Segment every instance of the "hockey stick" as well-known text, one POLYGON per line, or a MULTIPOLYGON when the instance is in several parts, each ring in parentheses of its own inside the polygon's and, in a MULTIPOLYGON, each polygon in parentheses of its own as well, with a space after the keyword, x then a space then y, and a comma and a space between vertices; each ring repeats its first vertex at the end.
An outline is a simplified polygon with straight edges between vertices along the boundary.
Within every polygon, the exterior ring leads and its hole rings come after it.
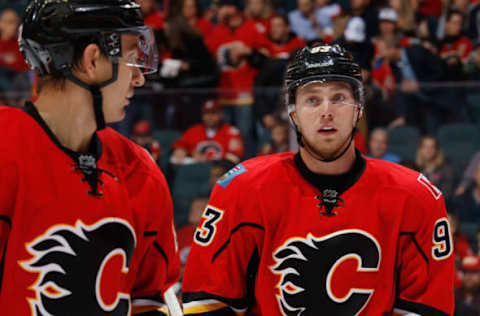
POLYGON ((183 316, 182 308, 181 308, 174 291, 174 287, 170 287, 164 294, 164 298, 165 302, 168 307, 169 313, 170 316, 183 316))

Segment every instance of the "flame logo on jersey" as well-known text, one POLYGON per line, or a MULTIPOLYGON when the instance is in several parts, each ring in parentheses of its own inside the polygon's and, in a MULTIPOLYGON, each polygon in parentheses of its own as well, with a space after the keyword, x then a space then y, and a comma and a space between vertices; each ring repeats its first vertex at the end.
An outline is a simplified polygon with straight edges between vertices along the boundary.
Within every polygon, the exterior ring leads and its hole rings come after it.
MULTIPOLYGON (((362 230, 343 230, 320 238, 316 238, 310 234, 306 238, 296 237, 288 240, 274 252, 273 257, 276 263, 270 270, 275 274, 280 275, 280 281, 277 286, 280 294, 276 295, 281 310, 285 316, 312 316, 321 314, 330 315, 358 315, 367 304, 374 291, 373 288, 358 288, 344 280, 343 291, 340 296, 332 286, 340 273, 337 269, 348 260, 352 260, 356 265, 356 270, 352 273, 363 272, 377 272, 380 264, 380 246, 373 236, 362 230)), ((370 276, 370 280, 376 278, 370 276)))
POLYGON ((66 225, 56 225, 26 245, 27 251, 32 255, 31 259, 19 262, 20 266, 26 271, 38 274, 38 278, 29 289, 35 291, 35 298, 28 298, 31 310, 31 315, 40 316, 65 315, 130 315, 130 295, 121 291, 125 280, 120 276, 127 273, 136 244, 135 232, 129 223, 117 218, 105 218, 92 225, 86 225, 79 219, 74 226, 66 225))

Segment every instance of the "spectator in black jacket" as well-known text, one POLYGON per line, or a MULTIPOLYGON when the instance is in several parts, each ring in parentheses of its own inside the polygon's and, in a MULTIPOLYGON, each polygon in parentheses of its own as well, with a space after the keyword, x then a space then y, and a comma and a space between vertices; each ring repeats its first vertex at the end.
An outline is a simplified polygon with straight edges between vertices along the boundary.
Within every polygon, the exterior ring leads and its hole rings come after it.
POLYGON ((399 40, 391 40, 386 42, 385 56, 389 59, 395 78, 397 84, 396 99, 396 105, 399 116, 403 118, 404 122, 410 125, 415 125, 427 132, 433 134, 438 126, 448 120, 449 117, 455 117, 458 106, 452 107, 455 102, 452 102, 452 95, 450 91, 440 86, 441 82, 446 80, 446 66, 442 60, 424 47, 420 45, 414 45, 407 47, 401 47, 399 40))
POLYGON ((159 50, 164 52, 164 58, 159 70, 159 79, 166 88, 178 89, 182 89, 181 93, 169 93, 165 94, 165 98, 160 98, 156 101, 163 106, 153 107, 174 116, 170 120, 167 115, 163 115, 165 124, 156 128, 168 127, 182 129, 197 123, 201 121, 201 106, 205 100, 212 96, 204 92, 199 92, 198 88, 212 88, 216 87, 219 77, 219 70, 214 57, 210 53, 205 44, 204 39, 200 31, 191 27, 182 15, 176 15, 165 20, 165 32, 158 37, 163 47, 159 50), (174 126, 169 126, 167 121, 174 122, 174 126), (184 89, 193 89, 193 92, 188 92, 182 90, 184 89))

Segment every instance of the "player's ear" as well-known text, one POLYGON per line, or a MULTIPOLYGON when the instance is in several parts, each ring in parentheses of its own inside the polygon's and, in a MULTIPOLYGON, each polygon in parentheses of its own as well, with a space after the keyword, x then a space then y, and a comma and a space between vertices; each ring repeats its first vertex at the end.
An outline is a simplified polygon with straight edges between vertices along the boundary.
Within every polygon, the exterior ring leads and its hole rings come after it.
POLYGON ((95 81, 97 74, 100 60, 102 56, 100 49, 97 45, 92 43, 85 48, 81 58, 78 71, 84 74, 89 81, 95 81))

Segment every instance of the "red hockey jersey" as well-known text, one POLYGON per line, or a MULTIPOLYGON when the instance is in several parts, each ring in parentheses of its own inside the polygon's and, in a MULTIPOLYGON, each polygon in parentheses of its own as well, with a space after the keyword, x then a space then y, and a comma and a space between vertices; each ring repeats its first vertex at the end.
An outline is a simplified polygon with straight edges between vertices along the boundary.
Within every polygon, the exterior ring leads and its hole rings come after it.
POLYGON ((206 155, 207 160, 212 160, 227 159, 238 162, 243 155, 244 151, 243 140, 239 130, 230 124, 224 123, 221 128, 217 131, 213 137, 208 137, 206 129, 203 124, 197 124, 187 130, 180 139, 175 142, 172 146, 174 148, 184 148, 191 156, 196 151, 206 155))
MULTIPOLYGON (((165 307, 161 298, 163 293, 178 280, 179 262, 172 217, 172 204, 166 180, 146 151, 109 128, 97 133, 97 146, 102 151, 95 168, 84 172, 99 172, 98 195, 89 194, 90 185, 74 160, 61 146, 41 119, 31 103, 27 108, 30 115, 18 109, 0 107, 0 236, 0 310, 2 315, 89 315, 94 316, 107 315, 124 316, 165 307)), ((96 163, 87 155, 80 155, 78 160, 86 165, 96 163)))
POLYGON ((217 58, 217 60, 221 66, 221 76, 219 86, 220 92, 220 103, 230 105, 247 105, 253 103, 253 92, 254 80, 258 72, 258 70, 251 66, 245 59, 235 66, 227 65, 225 59, 225 51, 229 49, 233 45, 239 42, 253 49, 268 48, 270 44, 268 39, 258 28, 255 21, 248 19, 236 29, 232 30, 224 23, 219 23, 210 35, 206 40, 207 45, 210 50, 217 58))
MULTIPOLYGON (((333 214, 323 212, 324 206, 319 205, 319 191, 302 177, 295 164, 292 152, 251 159, 238 165, 217 182, 201 222, 194 235, 194 244, 188 258, 183 284, 185 315, 198 314, 229 307, 238 315, 386 315, 453 315, 453 247, 442 194, 422 175, 409 169, 387 162, 367 158, 363 172, 358 180, 339 197, 342 202, 333 214)), ((324 192, 327 198, 335 198, 335 192, 324 192)))

